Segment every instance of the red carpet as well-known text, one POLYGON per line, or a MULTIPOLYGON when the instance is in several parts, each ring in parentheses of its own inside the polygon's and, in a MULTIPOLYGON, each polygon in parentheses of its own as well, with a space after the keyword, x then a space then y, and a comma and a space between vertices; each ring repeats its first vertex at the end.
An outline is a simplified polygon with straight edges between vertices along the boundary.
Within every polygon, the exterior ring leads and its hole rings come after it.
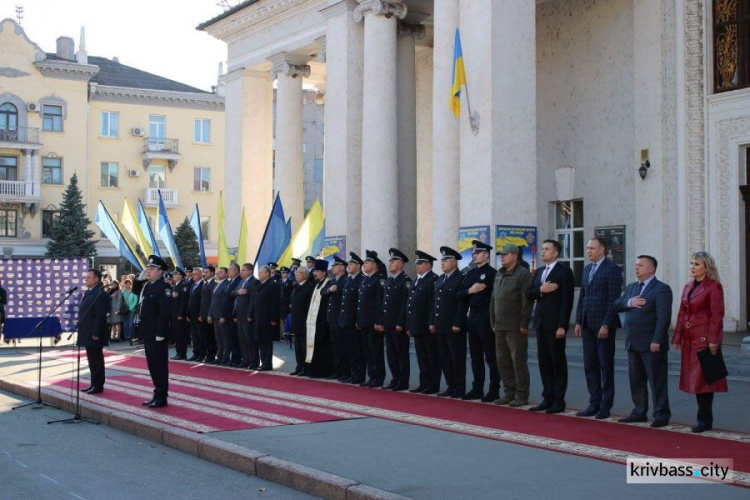
MULTIPOLYGON (((107 363, 114 370, 129 372, 129 376, 109 377, 103 396, 88 396, 90 400, 103 404, 138 405, 138 414, 152 415, 157 412, 162 422, 174 418, 173 425, 193 430, 196 423, 206 428, 197 431, 228 430, 362 417, 376 417, 601 459, 621 463, 628 457, 641 456, 668 458, 733 458, 739 484, 750 485, 750 435, 736 432, 714 432, 702 435, 693 435, 686 426, 673 425, 665 429, 653 429, 640 425, 629 425, 564 415, 545 415, 526 410, 373 389, 286 376, 281 374, 257 373, 170 361, 170 406, 160 410, 141 409, 140 401, 150 398, 151 385, 144 358, 137 356, 111 356, 107 363)), ((67 392, 68 381, 58 381, 56 385, 67 392)))

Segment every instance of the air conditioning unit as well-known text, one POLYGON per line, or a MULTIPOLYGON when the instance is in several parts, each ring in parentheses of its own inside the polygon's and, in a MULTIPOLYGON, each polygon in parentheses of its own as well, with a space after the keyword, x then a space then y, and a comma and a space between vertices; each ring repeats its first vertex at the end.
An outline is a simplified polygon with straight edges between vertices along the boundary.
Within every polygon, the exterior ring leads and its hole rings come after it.
POLYGON ((39 105, 36 103, 28 103, 27 106, 27 111, 32 112, 38 112, 39 108, 39 105))
POLYGON ((131 177, 135 178, 140 176, 140 172, 138 170, 134 169, 129 169, 128 172, 129 177, 131 177))
POLYGON ((145 135, 145 132, 144 128, 140 127, 133 127, 131 130, 133 136, 137 136, 142 137, 145 135))

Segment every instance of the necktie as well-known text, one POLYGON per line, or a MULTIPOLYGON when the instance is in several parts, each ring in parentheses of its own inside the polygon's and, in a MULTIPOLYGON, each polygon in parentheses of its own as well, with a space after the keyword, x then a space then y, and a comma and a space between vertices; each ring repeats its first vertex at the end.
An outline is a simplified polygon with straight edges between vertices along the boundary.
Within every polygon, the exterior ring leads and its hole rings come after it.
POLYGON ((643 290, 644 286, 644 282, 639 282, 636 293, 636 296, 640 296, 643 290))
POLYGON ((591 268, 589 274, 588 278, 589 284, 593 279, 595 274, 598 266, 598 263, 594 263, 591 268))
POLYGON ((546 266, 542 276, 542 283, 545 283, 549 274, 551 270, 552 269, 548 266, 546 266))

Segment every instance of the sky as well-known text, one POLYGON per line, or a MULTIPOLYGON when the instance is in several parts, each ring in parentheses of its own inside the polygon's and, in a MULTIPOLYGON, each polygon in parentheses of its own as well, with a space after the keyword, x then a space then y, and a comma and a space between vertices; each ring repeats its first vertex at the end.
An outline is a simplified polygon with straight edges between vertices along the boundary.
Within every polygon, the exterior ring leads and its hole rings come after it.
MULTIPOLYGON (((15 18, 15 5, 23 5, 23 17, 21 24, 29 38, 47 52, 56 52, 56 39, 60 36, 72 37, 78 51, 81 26, 85 27, 87 52, 89 56, 118 57, 121 63, 208 91, 216 84, 219 62, 226 62, 226 44, 195 28, 198 24, 224 12, 218 0, 0 0, 0 19, 15 18)), ((227 4, 234 5, 240 0, 227 0, 227 4)))

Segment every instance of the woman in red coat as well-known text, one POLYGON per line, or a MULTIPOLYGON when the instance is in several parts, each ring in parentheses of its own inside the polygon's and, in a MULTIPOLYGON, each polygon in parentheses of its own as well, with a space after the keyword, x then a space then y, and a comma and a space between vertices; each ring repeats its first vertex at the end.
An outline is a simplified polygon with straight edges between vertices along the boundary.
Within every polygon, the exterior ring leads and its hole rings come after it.
POLYGON ((727 382, 725 377, 708 385, 704 377, 697 353, 705 349, 710 349, 711 354, 716 354, 722 344, 724 308, 723 292, 714 260, 707 252, 697 252, 691 258, 690 269, 693 280, 687 283, 683 289, 677 322, 672 342, 676 349, 681 349, 682 356, 681 361, 680 389, 685 392, 696 395, 698 407, 697 424, 692 428, 692 432, 698 433, 713 429, 712 405, 714 392, 727 392, 727 382))

